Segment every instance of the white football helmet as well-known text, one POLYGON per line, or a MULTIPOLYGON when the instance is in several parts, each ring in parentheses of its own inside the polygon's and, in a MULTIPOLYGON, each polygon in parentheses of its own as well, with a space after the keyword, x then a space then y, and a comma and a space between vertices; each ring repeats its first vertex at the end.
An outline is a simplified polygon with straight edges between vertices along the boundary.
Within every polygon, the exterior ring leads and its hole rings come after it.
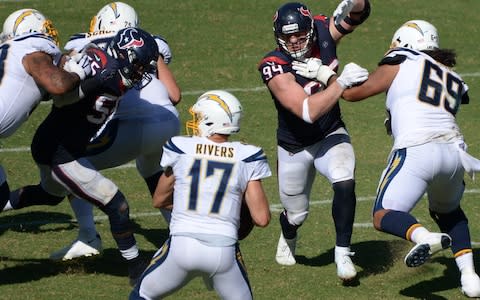
POLYGON ((1 34, 1 39, 3 41, 28 33, 36 32, 43 33, 49 36, 54 40, 57 45, 59 44, 58 37, 58 32, 51 21, 48 19, 41 13, 37 10, 33 9, 20 9, 10 14, 6 19, 3 25, 3 30, 1 34))
POLYGON ((425 50, 431 50, 439 48, 439 36, 437 30, 433 25, 428 22, 421 20, 412 20, 403 24, 394 34, 391 44, 390 48, 401 47, 409 48, 420 51, 425 50))
POLYGON ((186 122, 186 128, 189 135, 208 137, 214 134, 224 134, 228 135, 239 132, 240 128, 240 120, 242 116, 242 107, 238 99, 233 95, 225 91, 219 90, 212 90, 201 95, 196 102, 189 110, 189 111, 192 116, 192 120, 186 122))
POLYGON ((116 32, 122 29, 129 27, 138 27, 138 17, 136 12, 134 8, 127 4, 122 2, 111 2, 103 7, 96 15, 92 17, 90 24, 90 32, 101 31, 112 31, 116 32))

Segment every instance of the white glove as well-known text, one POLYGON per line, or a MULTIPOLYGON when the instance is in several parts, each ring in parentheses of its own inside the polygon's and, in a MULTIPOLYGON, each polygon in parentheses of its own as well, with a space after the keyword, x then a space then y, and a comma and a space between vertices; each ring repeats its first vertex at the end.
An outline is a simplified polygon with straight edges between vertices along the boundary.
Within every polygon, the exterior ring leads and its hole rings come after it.
POLYGON ((354 0, 343 0, 337 7, 334 12, 333 14, 335 25, 336 25, 340 24, 351 11, 354 5, 354 0))
POLYGON ((317 58, 309 58, 304 61, 305 62, 295 61, 292 62, 292 69, 296 71, 297 74, 306 78, 315 79, 321 83, 326 86, 328 82, 328 80, 331 76, 337 74, 327 66, 322 64, 321 60, 317 58))
POLYGON ((363 68, 358 65, 354 63, 349 63, 344 67, 343 71, 340 76, 336 80, 339 85, 344 89, 348 88, 352 86, 363 82, 367 80, 368 78, 368 73, 367 69, 363 68))
POLYGON ((171 62, 172 58, 172 53, 170 48, 168 44, 164 40, 159 37, 156 37, 155 40, 157 44, 159 51, 160 55, 162 56, 164 61, 167 65, 171 62))
POLYGON ((65 63, 63 67, 65 71, 77 74, 79 76, 80 80, 84 80, 87 76, 91 75, 92 71, 91 69, 90 60, 88 56, 82 53, 77 53, 69 58, 65 63))

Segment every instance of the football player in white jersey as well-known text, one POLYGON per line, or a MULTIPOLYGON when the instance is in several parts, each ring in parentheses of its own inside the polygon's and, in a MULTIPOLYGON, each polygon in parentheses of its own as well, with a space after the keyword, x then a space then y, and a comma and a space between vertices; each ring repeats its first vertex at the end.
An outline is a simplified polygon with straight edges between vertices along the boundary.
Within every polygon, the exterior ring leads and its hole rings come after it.
MULTIPOLYGON (((79 80, 85 78, 90 71, 89 67, 84 69, 76 64, 75 60, 70 60, 66 63, 74 73, 67 72, 59 66, 65 60, 58 46, 58 33, 51 21, 46 18, 42 13, 34 9, 22 9, 14 12, 8 16, 3 25, 3 30, 1 34, 0 57, 0 137, 3 138, 11 135, 25 122, 41 100, 49 100, 51 96, 61 95, 78 87, 79 80)), ((8 203, 9 197, 9 189, 5 172, 0 165, 0 209, 8 203)))
POLYGON ((187 122, 187 127, 193 130, 193 136, 177 136, 170 139, 165 146, 161 164, 166 170, 161 176, 155 192, 153 202, 155 207, 170 207, 173 200, 173 208, 170 226, 170 237, 156 253, 128 299, 158 299, 173 293, 197 276, 202 276, 208 286, 214 288, 222 299, 252 299, 252 293, 239 247, 237 234, 240 224, 241 203, 245 202, 254 224, 261 227, 268 226, 270 219, 270 212, 268 202, 261 183, 262 179, 272 175, 265 154, 261 148, 243 143, 229 141, 230 135, 239 131, 242 108, 237 98, 228 92, 216 90, 202 94, 190 110, 193 120, 187 122))
POLYGON ((373 222, 376 229, 413 242, 415 245, 405 257, 406 266, 413 267, 421 265, 432 255, 450 246, 461 274, 461 285, 463 293, 470 297, 480 297, 480 277, 475 273, 472 248, 467 218, 460 204, 465 187, 464 172, 471 173, 479 170, 480 162, 467 153, 464 141, 455 117, 460 105, 468 102, 468 88, 462 79, 453 69, 456 63, 456 56, 454 51, 439 48, 439 37, 434 25, 422 20, 413 20, 405 23, 394 34, 391 49, 384 57, 366 82, 343 93, 343 98, 349 101, 358 101, 377 94, 387 92, 386 107, 390 117, 386 123, 394 141, 388 164, 381 177, 373 212, 373 222), (431 232, 422 225, 410 212, 420 200, 427 191, 429 213, 440 229, 441 233, 431 232))
MULTIPOLYGON (((157 77, 141 90, 130 89, 122 98, 116 112, 101 133, 90 143, 88 160, 99 170, 115 167, 136 160, 137 170, 145 181, 152 196, 162 170, 159 164, 163 146, 168 139, 180 133, 180 124, 178 112, 174 106, 181 100, 181 93, 174 77, 167 64, 171 62, 172 56, 170 48, 164 39, 154 35, 161 57, 157 62, 157 77)), ((88 44, 92 42, 103 49, 119 29, 138 25, 138 17, 134 8, 122 2, 113 2, 104 6, 92 19, 90 25, 90 32, 74 34, 65 46, 65 50, 72 52, 79 52, 88 44)), ((92 204, 81 199, 73 198, 70 202, 79 225, 79 233, 77 238, 69 245, 52 253, 50 258, 54 260, 69 260, 79 257, 97 255, 102 251, 102 241, 95 228, 92 204)), ((161 211, 168 222, 170 213, 162 209, 161 211)))

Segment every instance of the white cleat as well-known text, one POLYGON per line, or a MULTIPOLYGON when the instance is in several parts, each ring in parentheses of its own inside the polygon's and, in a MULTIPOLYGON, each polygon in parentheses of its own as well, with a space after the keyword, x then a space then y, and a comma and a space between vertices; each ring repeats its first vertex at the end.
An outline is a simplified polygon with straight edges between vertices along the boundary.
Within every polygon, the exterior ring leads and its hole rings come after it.
POLYGON ((464 272, 466 273, 462 273, 461 277, 462 293, 471 298, 480 298, 480 277, 474 272, 464 272))
POLYGON ((102 242, 100 236, 96 234, 96 237, 89 241, 83 241, 79 239, 75 240, 72 244, 51 254, 50 257, 51 260, 60 261, 64 261, 82 257, 90 257, 95 255, 99 255, 102 251, 102 242))
POLYGON ((423 265, 431 256, 440 251, 449 248, 451 245, 451 238, 448 234, 440 233, 429 233, 424 240, 414 246, 405 257, 404 262, 409 267, 417 267, 423 265))
POLYGON ((295 254, 296 242, 297 238, 291 239, 285 239, 283 235, 283 233, 281 233, 278 243, 277 248, 276 257, 275 257, 278 264, 283 265, 290 266, 296 264, 296 261, 294 256, 295 254))
POLYGON ((337 276, 343 281, 351 281, 356 277, 357 273, 354 265, 351 259, 351 256, 354 256, 355 252, 351 252, 349 247, 343 247, 335 246, 335 261, 337 268, 337 276))

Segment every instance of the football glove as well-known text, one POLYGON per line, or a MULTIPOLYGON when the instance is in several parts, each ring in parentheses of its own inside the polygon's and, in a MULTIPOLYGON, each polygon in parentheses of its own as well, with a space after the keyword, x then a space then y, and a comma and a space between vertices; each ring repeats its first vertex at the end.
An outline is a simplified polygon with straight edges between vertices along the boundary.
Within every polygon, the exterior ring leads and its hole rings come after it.
POLYGON ((337 7, 334 12, 333 14, 334 20, 335 25, 338 25, 348 16, 352 9, 354 5, 354 0, 343 0, 337 7))
POLYGON ((164 39, 159 38, 154 39, 156 40, 160 55, 163 59, 164 63, 168 65, 171 61, 172 59, 172 55, 171 50, 167 43, 163 40, 164 39))
POLYGON ((349 63, 344 67, 343 71, 336 81, 343 89, 349 88, 355 85, 362 83, 368 79, 368 70, 354 63, 349 63))
POLYGON ((72 56, 68 57, 67 56, 67 60, 64 65, 64 69, 65 71, 77 74, 79 76, 80 80, 84 80, 86 77, 91 75, 92 71, 90 63, 90 60, 88 56, 82 53, 78 53, 72 56))
POLYGON ((321 60, 317 58, 307 58, 304 62, 296 61, 292 62, 292 69, 296 71, 297 74, 306 78, 315 79, 321 83, 326 86, 329 80, 332 75, 336 75, 336 73, 327 66, 322 64, 321 60))

